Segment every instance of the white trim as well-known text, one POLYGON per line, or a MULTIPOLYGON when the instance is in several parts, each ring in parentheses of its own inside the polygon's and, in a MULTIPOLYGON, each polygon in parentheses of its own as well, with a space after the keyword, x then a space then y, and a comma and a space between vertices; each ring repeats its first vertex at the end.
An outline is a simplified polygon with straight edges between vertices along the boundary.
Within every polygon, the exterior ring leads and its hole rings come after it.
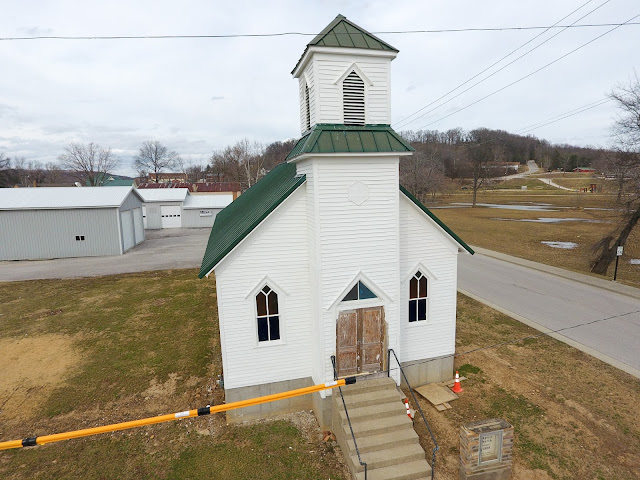
POLYGON ((398 53, 399 52, 388 50, 377 50, 347 47, 335 47, 313 46, 308 46, 299 62, 292 72, 293 78, 299 78, 301 73, 305 68, 310 59, 314 53, 325 53, 339 55, 347 55, 352 56, 356 55, 361 56, 385 58, 395 59, 398 53))
POLYGON ((363 71, 362 71, 354 61, 337 80, 333 82, 335 86, 336 85, 344 81, 345 78, 353 71, 367 84, 370 86, 373 86, 373 84, 363 71))
POLYGON ((288 163, 295 163, 299 161, 311 158, 321 158, 325 157, 332 158, 348 157, 351 159, 361 157, 367 158, 376 157, 396 157, 412 155, 415 152, 338 152, 334 153, 307 153, 297 156, 292 159, 288 160, 288 163))
POLYGON ((269 286, 273 285, 272 289, 277 291, 276 293, 280 292, 288 296, 289 294, 267 275, 264 275, 254 288, 245 296, 245 299, 256 295, 264 286, 268 284, 269 286))
POLYGON ((124 240, 122 226, 122 221, 120 212, 119 207, 116 210, 117 221, 119 237, 120 241, 120 255, 122 255, 125 253, 124 246, 124 240))
POLYGON ((408 272, 401 281, 403 283, 408 281, 419 270, 425 275, 434 280, 437 281, 438 279, 422 262, 418 262, 413 268, 408 271, 408 272))
MULTIPOLYGON (((345 288, 341 292, 329 306, 325 307, 325 311, 329 311, 335 308, 341 302, 344 297, 353 287, 358 281, 362 281, 377 297, 376 301, 381 301, 385 303, 394 303, 374 282, 369 279, 364 272, 360 271, 347 283, 345 288)), ((355 305, 362 302, 367 302, 374 299, 369 299, 365 300, 356 300, 347 302, 351 305, 355 305)), ((354 306, 349 308, 355 308, 354 306)))

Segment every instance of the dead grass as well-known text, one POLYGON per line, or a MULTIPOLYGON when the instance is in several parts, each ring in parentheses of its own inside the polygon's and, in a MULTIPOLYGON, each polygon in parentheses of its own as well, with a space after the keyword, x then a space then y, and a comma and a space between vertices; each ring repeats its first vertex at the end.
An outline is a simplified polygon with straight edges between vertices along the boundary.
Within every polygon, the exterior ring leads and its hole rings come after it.
MULTIPOLYGON (((455 365, 463 370, 468 379, 463 385, 464 391, 452 405, 452 409, 439 413, 424 400, 420 401, 442 450, 437 455, 437 478, 457 478, 459 447, 458 429, 462 424, 480 419, 497 417, 505 419, 515 426, 514 479, 603 479, 612 480, 637 478, 640 471, 640 418, 637 414, 637 405, 640 400, 640 381, 571 347, 547 337, 541 337, 457 357, 455 365)), ((458 300, 457 353, 536 334, 532 329, 460 294, 458 300)), ((416 421, 416 429, 426 450, 430 452, 432 445, 423 426, 416 421)))
MULTIPOLYGON (((566 222, 554 224, 514 221, 526 219, 534 220, 541 217, 554 218, 576 218, 606 222, 615 222, 618 218, 615 210, 590 210, 612 208, 611 197, 605 195, 566 193, 548 194, 481 192, 478 202, 502 204, 544 203, 563 208, 556 212, 538 212, 495 209, 483 207, 474 208, 434 209, 434 213, 465 241, 470 244, 527 259, 588 274, 593 255, 592 247, 598 240, 612 231, 615 223, 598 223, 566 222), (557 241, 578 243, 577 248, 570 250, 556 249, 543 245, 541 241, 557 241)), ((629 264, 630 259, 640 258, 640 231, 636 229, 627 242, 624 255, 619 263, 618 280, 636 286, 640 286, 640 265, 629 264)), ((470 201, 468 196, 447 197, 446 203, 470 201)), ((613 278, 613 264, 609 270, 607 278, 613 278)))
MULTIPOLYGON (((215 381, 221 369, 214 281, 198 280, 196 270, 178 270, 82 279, 0 283, 1 312, 0 347, 4 360, 0 369, 0 441, 50 434, 175 412, 224 401, 223 396, 215 381)), ((156 478, 229 479, 346 478, 340 454, 321 440, 317 425, 306 431, 288 421, 229 427, 221 415, 157 425, 25 449, 0 452, 0 478, 70 478, 123 479, 156 478)))

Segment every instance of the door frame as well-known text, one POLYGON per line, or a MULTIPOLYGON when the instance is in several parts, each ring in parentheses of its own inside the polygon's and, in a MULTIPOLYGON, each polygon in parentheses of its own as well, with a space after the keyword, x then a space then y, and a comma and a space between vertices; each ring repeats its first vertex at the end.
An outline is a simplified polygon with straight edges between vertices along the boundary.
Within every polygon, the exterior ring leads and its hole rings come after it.
POLYGON ((363 372, 350 375, 340 376, 339 372, 338 355, 338 342, 337 333, 338 319, 341 312, 354 310, 355 311, 368 308, 381 308, 382 312, 383 337, 382 342, 382 352, 381 371, 386 370, 387 366, 388 334, 388 323, 386 319, 386 306, 384 300, 375 297, 375 299, 357 300, 342 302, 335 307, 335 315, 334 330, 335 334, 334 353, 336 360, 336 371, 338 378, 342 378, 361 375, 368 375, 376 372, 363 372))

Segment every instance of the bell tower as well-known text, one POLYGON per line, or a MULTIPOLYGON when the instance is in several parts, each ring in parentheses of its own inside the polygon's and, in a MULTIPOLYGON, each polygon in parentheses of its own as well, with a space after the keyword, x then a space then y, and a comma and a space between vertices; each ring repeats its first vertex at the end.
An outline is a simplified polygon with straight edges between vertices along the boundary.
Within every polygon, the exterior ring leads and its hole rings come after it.
POLYGON ((389 125, 391 114, 390 81, 390 62, 396 57, 398 50, 350 21, 342 15, 338 15, 332 22, 309 43, 292 73, 299 81, 300 111, 300 125, 303 136, 317 124, 352 125, 358 126, 371 125, 389 125))

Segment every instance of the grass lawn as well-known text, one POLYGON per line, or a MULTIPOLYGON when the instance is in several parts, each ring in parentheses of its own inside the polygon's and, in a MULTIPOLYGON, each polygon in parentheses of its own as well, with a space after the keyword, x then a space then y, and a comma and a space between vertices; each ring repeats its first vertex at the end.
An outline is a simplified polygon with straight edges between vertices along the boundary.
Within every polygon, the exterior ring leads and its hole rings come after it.
MULTIPOLYGON (((0 314, 0 349, 4 361, 0 372, 0 441, 13 440, 159 415, 222 402, 224 397, 214 382, 221 369, 214 281, 198 280, 196 270, 179 270, 71 280, 44 280, 0 284, 0 295, 4 302, 0 314)), ((283 420, 246 426, 227 426, 222 415, 185 420, 36 447, 0 452, 0 478, 137 478, 243 479, 346 478, 339 453, 318 438, 317 424, 308 414, 294 417, 295 423, 283 420)))
MULTIPOLYGON (((483 207, 435 209, 432 211, 467 243, 538 262, 589 274, 590 263, 593 257, 591 248, 598 240, 612 231, 615 222, 618 214, 612 208, 610 196, 584 193, 556 192, 541 191, 537 192, 479 192, 478 203, 513 204, 540 203, 558 207, 559 211, 551 212, 507 210, 483 207), (521 220, 535 220, 539 218, 575 218, 603 223, 570 221, 558 223, 541 223, 521 220), (576 242, 577 248, 568 250, 553 248, 541 243, 543 241, 576 242)), ((640 231, 637 227, 629 238, 619 265, 618 280, 633 286, 640 286, 640 265, 630 263, 630 259, 640 259, 640 231)), ((442 198, 440 204, 471 201, 470 194, 452 195, 442 198)), ((607 275, 608 279, 613 279, 613 263, 607 275)))
MULTIPOLYGON (((436 466, 437 478, 448 479, 457 478, 459 462, 459 425, 484 418, 504 418, 515 426, 514 463, 513 479, 586 479, 611 480, 636 479, 640 470, 640 418, 637 413, 637 406, 640 401, 640 381, 571 347, 548 337, 538 337, 457 357, 454 366, 469 379, 463 382, 463 391, 450 410, 439 412, 424 400, 420 401, 441 448, 437 455, 436 466)), ((534 335, 538 332, 463 295, 458 295, 457 353, 467 352, 476 348, 534 335)), ((416 420, 415 424, 425 450, 430 452, 433 447, 424 427, 416 420)))

